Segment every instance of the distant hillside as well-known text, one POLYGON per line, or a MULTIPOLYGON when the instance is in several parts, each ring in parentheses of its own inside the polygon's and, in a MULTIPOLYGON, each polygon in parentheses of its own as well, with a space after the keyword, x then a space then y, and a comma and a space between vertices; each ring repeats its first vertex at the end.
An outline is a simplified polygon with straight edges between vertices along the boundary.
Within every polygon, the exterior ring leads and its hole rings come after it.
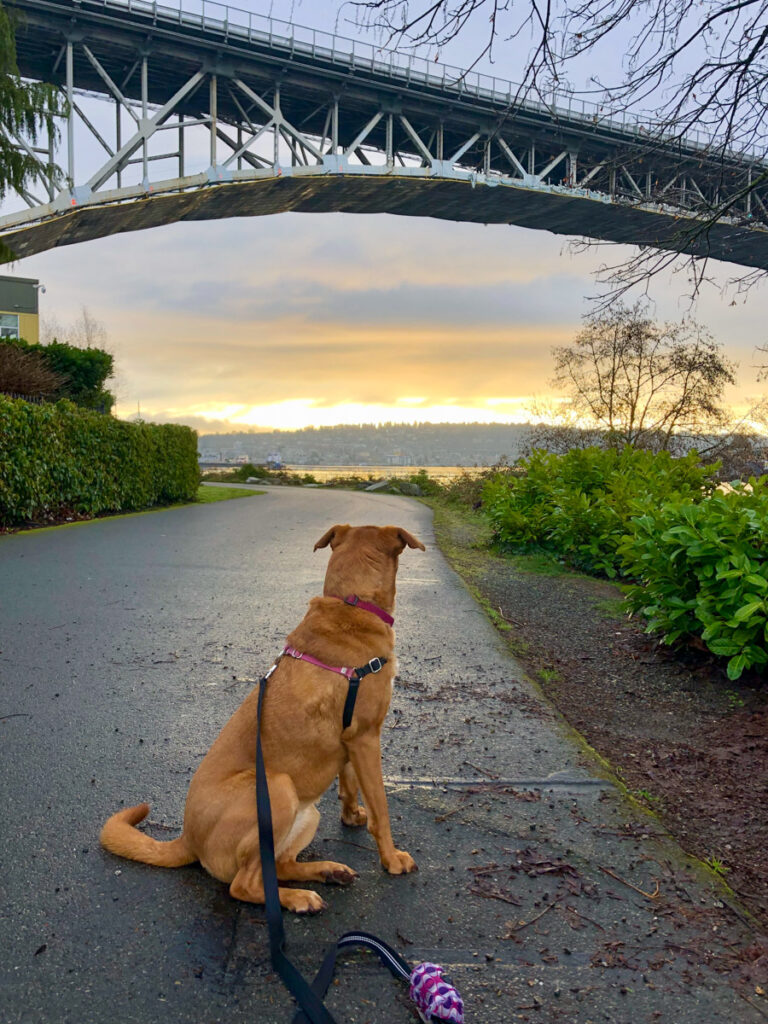
POLYGON ((432 424, 398 425, 339 426, 286 431, 200 435, 197 449, 203 458, 213 460, 246 459, 256 464, 265 462, 270 454, 278 453, 284 463, 295 465, 387 465, 459 466, 491 465, 503 458, 513 461, 517 458, 522 443, 530 431, 529 425, 471 424, 432 424))

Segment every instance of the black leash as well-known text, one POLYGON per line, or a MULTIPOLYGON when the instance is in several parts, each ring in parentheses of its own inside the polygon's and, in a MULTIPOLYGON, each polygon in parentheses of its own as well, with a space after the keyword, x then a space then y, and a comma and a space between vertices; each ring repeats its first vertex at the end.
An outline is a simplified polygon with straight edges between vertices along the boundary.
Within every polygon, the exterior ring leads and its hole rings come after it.
POLYGON ((278 890, 272 823, 271 808, 261 741, 261 722, 262 706, 268 678, 276 668, 275 664, 260 681, 260 688, 257 710, 256 781, 259 840, 266 913, 269 935, 271 963, 291 994, 307 1013, 310 1024, 337 1024, 323 1004, 322 999, 308 984, 300 972, 284 953, 285 936, 278 890))
MULTIPOLYGON (((419 1012, 423 1021, 433 1021, 437 1024, 447 1021, 463 1022, 463 1009, 459 995, 441 976, 441 969, 431 964, 422 965, 414 971, 405 959, 384 941, 373 935, 360 931, 345 933, 329 950, 311 986, 284 952, 285 934, 279 897, 270 801, 261 740, 262 705, 268 679, 277 667, 277 662, 260 681, 257 709, 256 777, 257 810, 262 876, 272 965, 299 1006, 291 1024, 338 1024, 322 1001, 332 980, 339 952, 344 948, 359 946, 373 951, 396 977, 420 988, 418 1002, 425 1007, 432 1005, 437 986, 448 993, 446 1014, 426 1016, 420 1007, 419 1012), (420 971, 423 976, 415 981, 420 971)), ((351 680, 344 711, 344 729, 351 723, 358 685, 365 674, 379 671, 384 659, 374 659, 364 667, 355 670, 357 678, 351 680), (381 662, 377 667, 373 667, 374 662, 381 662)))
MULTIPOLYGON (((361 947, 374 951, 394 975, 407 983, 410 983, 411 967, 392 947, 377 937, 365 932, 348 932, 341 936, 329 950, 311 986, 312 991, 321 999, 325 996, 332 980, 339 952, 346 947, 361 947)), ((292 1024, 314 1024, 312 1018, 308 1016, 303 1008, 298 1010, 293 1019, 292 1024)))

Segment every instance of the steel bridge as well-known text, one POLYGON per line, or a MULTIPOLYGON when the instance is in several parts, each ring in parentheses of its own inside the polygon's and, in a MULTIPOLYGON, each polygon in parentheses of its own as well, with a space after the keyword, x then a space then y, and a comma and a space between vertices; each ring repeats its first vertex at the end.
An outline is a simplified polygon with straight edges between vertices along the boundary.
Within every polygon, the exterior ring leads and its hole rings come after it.
POLYGON ((667 139, 650 123, 625 113, 621 117, 561 93, 545 103, 524 98, 511 83, 202 0, 176 8, 147 0, 6 0, 18 14, 18 62, 23 77, 58 84, 69 104, 56 137, 12 140, 39 161, 36 180, 0 218, 0 239, 21 257, 61 245, 179 221, 271 214, 282 211, 385 213, 487 223, 514 224, 553 232, 686 252, 768 270, 768 162, 765 154, 721 154, 707 138, 693 135, 682 143, 667 139))

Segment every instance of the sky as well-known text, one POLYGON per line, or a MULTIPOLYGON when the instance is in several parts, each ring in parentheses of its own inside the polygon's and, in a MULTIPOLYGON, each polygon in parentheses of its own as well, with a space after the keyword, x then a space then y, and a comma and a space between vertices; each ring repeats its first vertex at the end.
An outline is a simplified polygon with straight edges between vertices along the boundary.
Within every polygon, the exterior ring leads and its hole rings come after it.
MULTIPOLYGON (((75 320, 83 307, 104 324, 116 363, 117 415, 161 422, 182 422, 203 432, 381 422, 521 422, 530 418, 532 404, 552 394, 552 347, 573 339, 596 291, 594 274, 599 264, 630 251, 616 247, 574 255, 564 238, 518 227, 463 224, 386 215, 282 214, 274 216, 171 225, 70 246, 18 261, 10 272, 39 279, 46 289, 40 300, 41 316, 66 324, 75 320)), ((659 319, 677 319, 691 312, 724 344, 727 355, 740 363, 738 383, 726 397, 738 409, 746 407, 762 390, 756 379, 754 347, 768 342, 763 285, 735 304, 719 290, 739 268, 712 263, 713 281, 691 311, 684 275, 658 277, 650 288, 659 319)), ((295 21, 331 28, 337 4, 318 2, 297 7, 295 21)), ((471 63, 472 38, 447 56, 455 63, 471 63)), ((266 13, 269 5, 241 0, 239 6, 266 13)), ((275 13, 287 12, 291 5, 274 3, 275 13)))

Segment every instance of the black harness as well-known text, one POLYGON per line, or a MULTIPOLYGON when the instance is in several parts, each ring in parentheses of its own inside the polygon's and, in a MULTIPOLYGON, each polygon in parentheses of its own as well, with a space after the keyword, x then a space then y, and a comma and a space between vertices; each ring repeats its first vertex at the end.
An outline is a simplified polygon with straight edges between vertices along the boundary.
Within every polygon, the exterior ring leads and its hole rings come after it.
POLYGON ((377 657, 372 659, 365 665, 354 670, 355 676, 348 679, 348 690, 343 712, 342 724, 344 731, 351 725, 360 684, 365 675, 378 673, 389 659, 377 657))

